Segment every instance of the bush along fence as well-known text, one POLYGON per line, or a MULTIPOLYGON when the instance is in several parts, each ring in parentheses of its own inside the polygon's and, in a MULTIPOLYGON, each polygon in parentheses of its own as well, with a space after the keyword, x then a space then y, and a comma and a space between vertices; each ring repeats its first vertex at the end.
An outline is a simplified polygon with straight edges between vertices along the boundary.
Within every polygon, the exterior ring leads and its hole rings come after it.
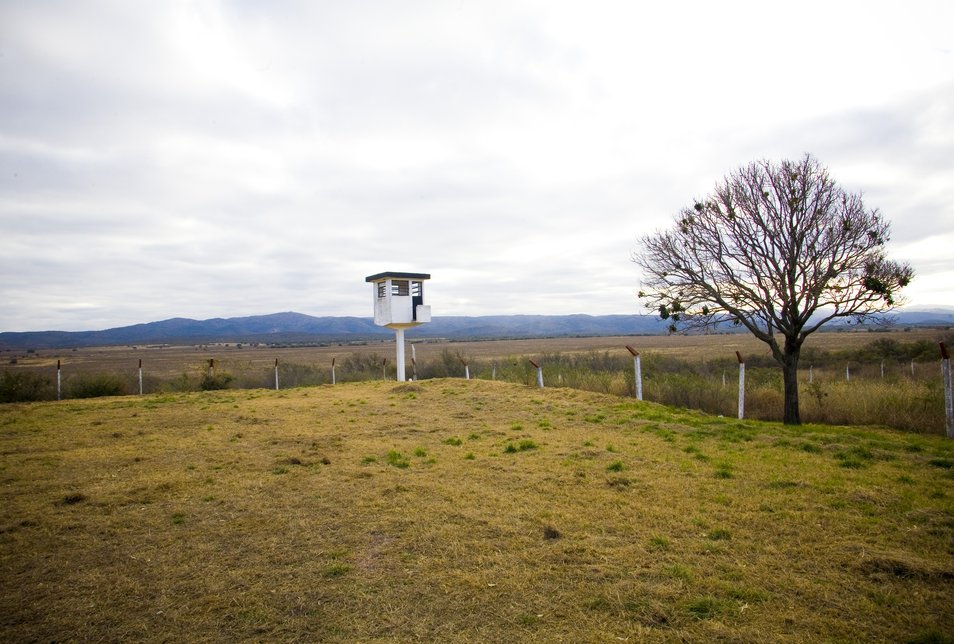
MULTIPOLYGON (((421 361, 412 343, 412 380, 454 377, 491 379, 544 387, 568 387, 635 398, 727 416, 765 420, 780 420, 783 396, 781 372, 769 356, 731 356, 715 359, 693 361, 655 352, 641 352, 630 344, 615 352, 550 353, 481 360, 445 349, 421 361)), ((941 343, 941 369, 937 369, 938 345, 880 340, 850 353, 804 352, 800 377, 801 416, 804 422, 883 425, 923 433, 944 433, 954 439, 954 409, 947 344, 941 343), (932 349, 929 356, 923 344, 932 349)), ((125 373, 69 372, 69 365, 58 360, 55 373, 46 368, 20 367, 0 372, 0 402, 19 402, 167 392, 204 391, 221 389, 288 388, 373 380, 396 380, 395 364, 377 353, 353 353, 320 365, 278 361, 267 367, 211 358, 178 375, 162 377, 151 375, 141 359, 125 373)))

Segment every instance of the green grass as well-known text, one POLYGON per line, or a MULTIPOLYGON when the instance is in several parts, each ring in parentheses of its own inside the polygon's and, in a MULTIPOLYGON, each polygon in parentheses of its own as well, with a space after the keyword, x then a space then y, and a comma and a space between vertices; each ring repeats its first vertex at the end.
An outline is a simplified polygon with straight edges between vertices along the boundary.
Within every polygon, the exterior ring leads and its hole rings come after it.
POLYGON ((867 427, 780 424, 713 416, 577 390, 457 379, 415 382, 414 399, 392 382, 350 383, 284 391, 234 390, 0 405, 0 641, 106 640, 155 641, 189 637, 198 641, 900 641, 943 641, 954 629, 949 603, 954 566, 954 440, 867 427), (445 443, 448 437, 467 437, 466 449, 445 443))
POLYGON ((387 455, 386 462, 391 466, 402 469, 408 468, 410 465, 410 461, 400 452, 396 450, 390 450, 387 455))

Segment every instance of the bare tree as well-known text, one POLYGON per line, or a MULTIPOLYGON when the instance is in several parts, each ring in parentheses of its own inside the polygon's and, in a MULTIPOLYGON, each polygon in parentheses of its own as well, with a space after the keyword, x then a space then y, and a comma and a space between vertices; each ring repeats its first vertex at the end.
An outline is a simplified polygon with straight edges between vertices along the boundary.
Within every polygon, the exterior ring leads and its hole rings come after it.
POLYGON ((807 336, 835 318, 863 318, 888 310, 899 303, 897 291, 908 284, 915 274, 909 265, 887 260, 883 249, 889 238, 889 226, 877 209, 866 209, 860 194, 848 193, 835 183, 815 158, 808 154, 799 161, 755 162, 725 177, 710 196, 679 212, 671 229, 641 238, 632 260, 643 270, 643 287, 638 296, 672 323, 669 330, 711 328, 724 322, 743 326, 767 345, 784 373, 784 423, 800 424, 797 372, 800 352, 807 336))

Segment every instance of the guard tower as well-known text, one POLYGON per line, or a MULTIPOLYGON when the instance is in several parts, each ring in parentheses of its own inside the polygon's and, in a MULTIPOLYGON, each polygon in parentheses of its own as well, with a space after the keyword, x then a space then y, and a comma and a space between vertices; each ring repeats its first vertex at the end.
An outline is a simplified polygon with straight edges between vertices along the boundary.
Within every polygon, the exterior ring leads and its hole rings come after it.
POLYGON ((366 277, 366 281, 374 284, 374 321, 376 325, 394 329, 396 335, 397 377, 398 381, 405 381, 405 369, 404 330, 432 321, 430 306, 424 304, 423 291, 423 282, 431 277, 428 273, 384 272, 366 277))

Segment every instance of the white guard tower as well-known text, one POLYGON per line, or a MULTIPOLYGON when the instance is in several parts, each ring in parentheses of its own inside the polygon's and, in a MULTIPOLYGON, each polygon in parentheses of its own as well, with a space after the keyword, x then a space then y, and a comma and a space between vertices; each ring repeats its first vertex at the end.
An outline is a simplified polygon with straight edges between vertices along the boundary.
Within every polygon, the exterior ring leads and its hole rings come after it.
POLYGON ((396 334, 397 376, 398 381, 405 381, 405 361, 404 330, 432 321, 430 306, 423 304, 423 281, 431 278, 429 274, 398 272, 384 272, 366 277, 366 281, 374 284, 374 321, 376 325, 394 329, 396 334))

